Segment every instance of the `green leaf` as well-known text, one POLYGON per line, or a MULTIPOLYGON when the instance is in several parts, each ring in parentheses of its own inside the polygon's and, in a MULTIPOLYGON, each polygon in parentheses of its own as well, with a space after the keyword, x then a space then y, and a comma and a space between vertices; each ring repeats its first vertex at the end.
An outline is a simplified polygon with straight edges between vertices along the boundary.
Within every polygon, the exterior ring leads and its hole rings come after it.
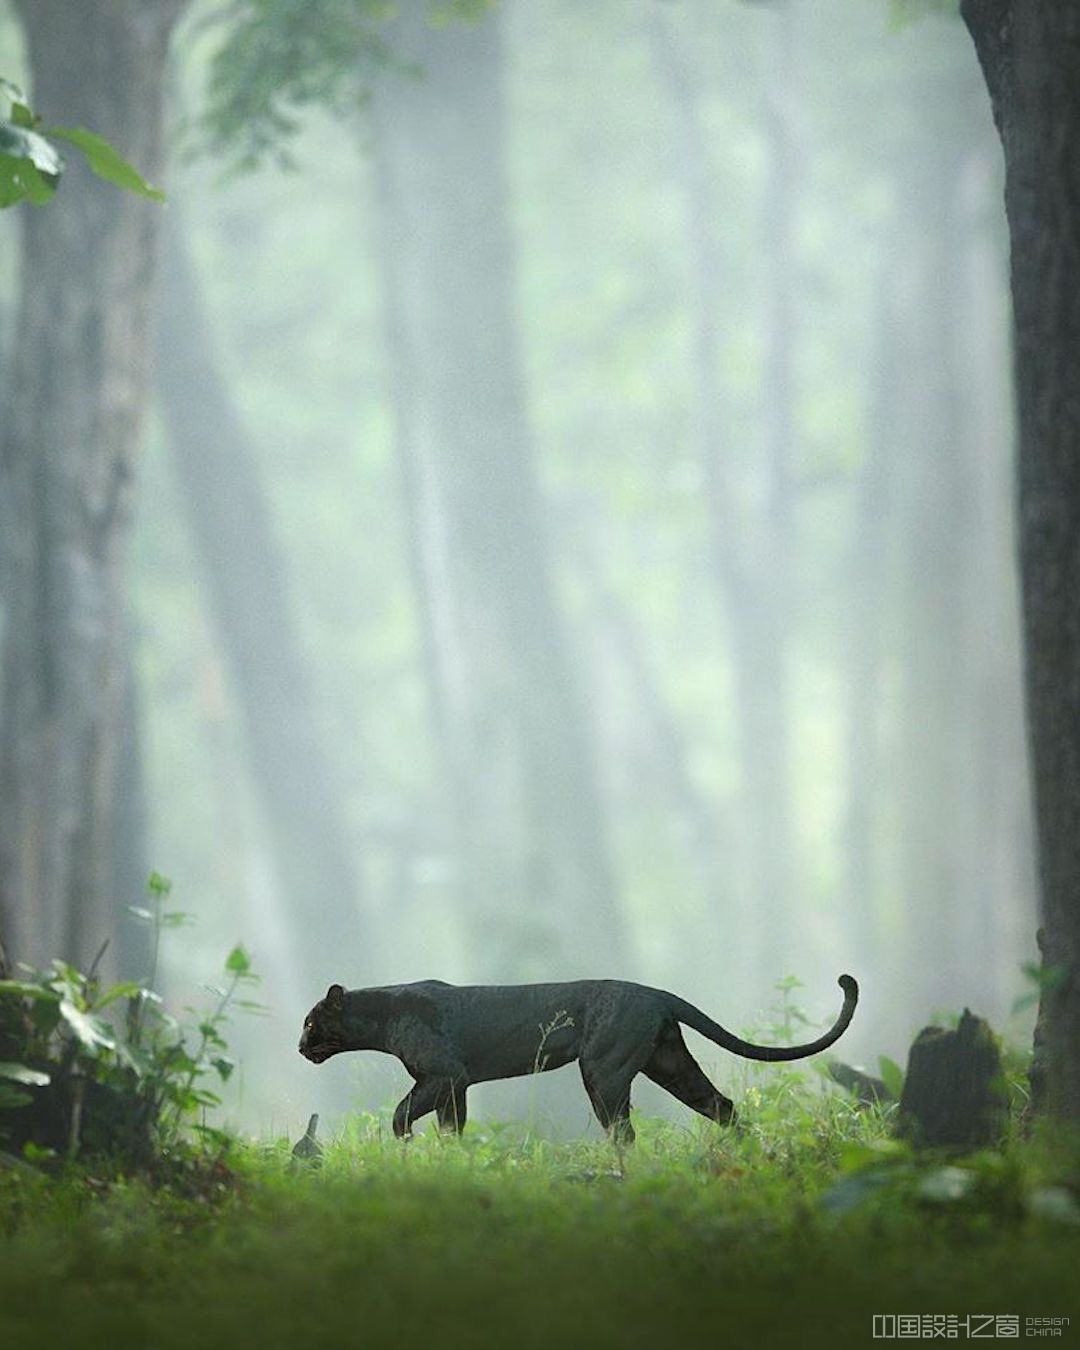
POLYGON ((0 1079, 29 1086, 43 1087, 48 1085, 51 1080, 49 1074, 22 1064, 9 1062, 0 1062, 0 1079))
POLYGON ((211 1062, 216 1069, 222 1081, 226 1082, 234 1071, 235 1063, 232 1059, 224 1056, 215 1057, 211 1062))
POLYGON ((250 973, 251 959, 243 946, 238 944, 229 954, 225 963, 225 968, 228 972, 242 976, 250 973))
POLYGON ((49 127, 46 135, 71 143, 82 151, 92 172, 99 177, 121 188, 159 202, 165 202, 164 193, 148 184, 105 138, 84 128, 49 127))
POLYGON ((112 986, 94 1002, 94 1012, 99 1011, 120 998, 131 998, 140 996, 143 988, 136 982, 124 982, 112 986))
POLYGON ((12 1087, 4 1082, 0 1082, 0 1111, 17 1109, 29 1104, 33 1099, 32 1095, 19 1088, 12 1087))
POLYGON ((70 988, 81 991, 86 982, 86 978, 81 971, 71 964, 56 957, 52 962, 52 966, 62 981, 70 988))
POLYGON ((207 1044, 222 1049, 226 1048, 227 1043, 214 1022, 207 1020, 199 1024, 198 1029, 207 1044))
POLYGON ((25 981, 11 980, 0 980, 0 996, 7 994, 54 1002, 58 1001, 60 997, 57 991, 48 986, 25 981))
POLYGON ((23 1144, 22 1153, 23 1158, 30 1163, 49 1161, 57 1156, 54 1149, 36 1144, 33 1140, 28 1140, 23 1144))
POLYGON ((887 1089, 898 1101, 902 1095, 904 1080, 904 1072, 896 1062, 886 1056, 880 1056, 878 1060, 879 1074, 887 1089))
POLYGON ((148 892, 157 898, 164 898, 172 891, 172 881, 156 871, 151 871, 146 884, 148 892))
POLYGON ((46 1038, 50 1036, 57 1026, 60 1020, 60 997, 55 996, 51 998, 40 998, 33 1001, 29 1010, 29 1017, 38 1035, 46 1038))
POLYGON ((910 1157, 910 1148, 904 1141, 884 1138, 862 1143, 851 1143, 844 1146, 840 1154, 840 1164, 842 1172, 855 1172, 868 1168, 879 1168, 884 1165, 895 1165, 907 1162, 910 1157))
POLYGON ((34 205, 42 205, 50 200, 55 190, 57 180, 44 174, 27 158, 8 155, 0 151, 0 208, 10 207, 21 201, 28 201, 34 205))
POLYGON ((11 123, 0 123, 0 153, 18 159, 28 159, 41 173, 57 179, 63 171, 64 161, 55 147, 42 135, 26 127, 11 123))
POLYGON ((104 1048, 115 1049, 115 1041, 106 1027, 79 1009, 65 998, 60 1005, 60 1013, 78 1040, 88 1049, 104 1048))

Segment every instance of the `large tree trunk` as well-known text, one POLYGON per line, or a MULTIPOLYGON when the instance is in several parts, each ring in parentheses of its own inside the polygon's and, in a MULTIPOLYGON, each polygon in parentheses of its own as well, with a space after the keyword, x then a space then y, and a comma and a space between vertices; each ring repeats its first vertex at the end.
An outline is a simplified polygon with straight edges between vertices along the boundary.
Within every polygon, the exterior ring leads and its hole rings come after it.
MULTIPOLYGON (((364 917, 360 877, 342 815, 340 786, 320 733, 312 688, 289 597, 289 579, 260 480, 257 455, 236 413, 216 361, 214 336, 183 239, 175 228, 169 232, 163 270, 163 318, 158 361, 158 389, 173 465, 187 508, 194 540, 203 560, 207 594, 240 705, 249 759, 268 831, 280 897, 276 912, 304 913, 302 929, 294 933, 297 966, 313 995, 334 978, 345 955, 355 976, 377 973, 373 927, 364 917)), ((288 931, 287 921, 267 913, 268 926, 288 931)))
POLYGON ((1040 1014, 1046 1109, 1060 1118, 1080 1121, 1080 285, 1080 240, 1080 6, 1041 0, 963 0, 962 12, 978 52, 1005 151, 1007 213, 1011 236, 1019 427, 1019 522, 1028 712, 1041 886, 1044 975, 1040 1014))
POLYGON ((395 37, 399 50, 421 67, 416 79, 389 81, 379 94, 375 152, 392 178, 397 275, 408 287, 400 300, 417 386, 401 393, 412 404, 428 511, 435 511, 443 558, 427 560, 425 576, 438 576, 444 625, 431 639, 442 672, 457 672, 438 697, 454 730, 455 778, 466 785, 465 835, 460 851, 477 927, 469 942, 478 971, 527 972, 529 960, 567 963, 601 951, 616 969, 621 943, 587 722, 555 597, 541 492, 536 476, 519 351, 514 296, 514 253, 504 176, 503 107, 499 15, 471 24, 431 28, 419 3, 409 6, 395 37))
MULTIPOLYGON (((91 178, 74 154, 57 197, 46 209, 26 211, 22 218, 21 303, 7 424, 2 431, 3 582, 6 610, 0 750, 0 922, 11 957, 40 962, 56 954, 85 964, 112 930, 130 897, 113 893, 115 822, 124 700, 127 560, 136 464, 147 398, 150 304, 160 207, 91 178)), ((164 74, 169 35, 183 3, 177 0, 19 0, 34 85, 34 103, 54 124, 87 126, 107 137, 152 180, 161 177, 164 74)))

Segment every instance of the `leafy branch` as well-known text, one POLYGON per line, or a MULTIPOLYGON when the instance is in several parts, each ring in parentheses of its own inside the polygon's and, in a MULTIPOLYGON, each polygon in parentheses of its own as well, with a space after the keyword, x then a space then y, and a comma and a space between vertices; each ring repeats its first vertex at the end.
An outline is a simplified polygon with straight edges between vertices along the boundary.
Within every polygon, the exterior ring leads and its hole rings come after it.
POLYGON ((123 189, 159 202, 164 201, 164 193, 148 184, 105 138, 85 128, 52 126, 42 127, 42 118, 32 112, 25 96, 17 86, 0 76, 0 210, 26 200, 34 205, 45 205, 55 193, 65 168, 65 161, 55 142, 64 142, 78 149, 95 175, 123 189))
POLYGON ((0 980, 0 1136, 22 1147, 74 1157, 80 1151, 114 1153, 127 1163, 141 1164, 189 1127, 205 1137, 216 1134, 204 1122, 207 1109, 220 1105, 221 1099, 207 1084, 207 1078, 225 1084, 234 1070, 224 1032, 232 1007, 251 1012, 266 1011, 259 1003, 237 997, 243 987, 258 983, 248 952, 238 944, 225 958, 223 987, 211 990, 216 998, 209 1013, 188 1009, 198 1020, 191 1029, 168 1013, 154 988, 162 930, 190 922, 189 915, 166 907, 172 885, 155 873, 149 880, 147 907, 134 908, 135 917, 154 926, 152 969, 147 983, 123 982, 103 988, 93 965, 86 973, 59 959, 43 972, 27 968, 22 978, 0 980), (126 1017, 115 1019, 116 1006, 126 1001, 126 1017))

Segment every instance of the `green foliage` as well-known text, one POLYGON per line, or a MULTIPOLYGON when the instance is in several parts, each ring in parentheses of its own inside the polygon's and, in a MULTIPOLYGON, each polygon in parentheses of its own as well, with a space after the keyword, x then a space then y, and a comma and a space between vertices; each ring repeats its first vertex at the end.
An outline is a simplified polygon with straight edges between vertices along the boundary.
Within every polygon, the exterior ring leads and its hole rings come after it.
POLYGON ((147 197, 160 203, 165 201, 165 193, 149 185, 105 138, 84 128, 72 128, 50 127, 47 134, 54 140, 65 141, 74 145, 83 153, 92 172, 100 178, 130 192, 147 197))
MULTIPOLYGON (((298 166, 287 146, 301 126, 301 113, 310 108, 322 108, 347 121, 368 103, 373 80, 387 68, 402 76, 417 74, 395 57, 389 32, 398 8, 387 0, 245 0, 228 11, 228 26, 211 62, 207 108, 201 123, 206 147, 232 156, 240 168, 253 169, 269 158, 284 168, 298 166)), ((427 20, 435 27, 482 18, 495 0, 430 0, 427 20)))
POLYGON ((38 206, 49 200, 57 186, 64 162, 55 147, 43 136, 34 129, 38 121, 30 111, 20 90, 8 81, 0 78, 0 208, 8 207, 24 199, 38 206))
POLYGON ((890 1094, 898 1101, 903 1093, 904 1072, 896 1062, 887 1056, 880 1056, 878 1060, 879 1074, 890 1094))
POLYGON ((204 131, 210 147, 233 154, 242 168, 254 168, 271 155, 282 167, 294 164, 284 145, 300 127, 296 112, 311 106, 325 106, 343 118, 355 113, 366 102, 371 73, 388 64, 391 57, 382 32, 394 9, 383 0, 247 0, 229 12, 229 25, 211 65, 204 131))
POLYGON ((23 93, 7 80, 0 78, 0 209, 23 201, 40 206, 49 201, 59 184, 65 162, 53 142, 66 141, 81 151, 94 175, 126 190, 162 203, 165 194, 148 184, 107 140, 86 128, 41 127, 41 118, 31 111, 23 93))
MULTIPOLYGON (((910 1156, 865 1121, 860 1136, 829 1139, 830 1163, 816 1147, 797 1147, 791 1168, 780 1168, 747 1137, 706 1125, 688 1132, 657 1121, 638 1121, 639 1145, 621 1158, 600 1141, 559 1146, 491 1125, 470 1125, 461 1141, 426 1132, 405 1147, 393 1139, 383 1116, 356 1118, 326 1149, 321 1170, 295 1169, 286 1139, 234 1148, 227 1161, 185 1163, 166 1187, 76 1171, 56 1180, 23 1168, 0 1172, 0 1343, 24 1346, 64 1343, 64 1330, 78 1325, 80 1345, 235 1346, 414 1345, 600 1346, 641 1347, 719 1341, 749 1346, 867 1345, 874 1315, 898 1309, 1066 1314, 1080 1247, 1070 1188, 1080 1174, 1080 1154, 1072 1147, 1054 1156, 1039 1146, 915 1169, 910 1156), (853 1203, 836 1204, 835 1188, 847 1182, 853 1203), (886 1180, 875 1190, 867 1178, 875 1166, 886 1180)), ((812 1136, 823 1119, 814 1093, 788 1099, 791 1137, 812 1136)))
MULTIPOLYGON (((262 1005, 236 997, 243 988, 257 983, 247 951, 238 945, 226 956, 223 987, 211 990, 216 999, 209 1012, 186 1009, 197 1021, 186 1027, 166 1011, 152 984, 125 982, 103 987, 94 970, 86 973, 59 959, 46 971, 27 970, 26 978, 0 982, 0 1142, 66 1156, 111 1154, 122 1165, 145 1165, 165 1145, 174 1144, 186 1128, 216 1141, 221 1135, 206 1124, 205 1113, 222 1101, 209 1084, 227 1082, 234 1069, 224 1034, 231 1006, 260 1011, 262 1005), (119 1017, 113 1015, 121 1003, 126 1009, 119 1017)), ((153 958, 155 974, 161 931, 185 921, 185 914, 165 908, 172 887, 155 873, 148 884, 150 907, 134 909, 135 916, 154 926, 153 958)))

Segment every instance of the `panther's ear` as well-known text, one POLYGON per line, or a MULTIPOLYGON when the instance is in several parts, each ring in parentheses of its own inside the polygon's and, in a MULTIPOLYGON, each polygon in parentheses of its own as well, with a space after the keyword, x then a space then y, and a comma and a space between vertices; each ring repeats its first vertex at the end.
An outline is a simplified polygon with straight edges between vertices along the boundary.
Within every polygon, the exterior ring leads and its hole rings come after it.
POLYGON ((344 997, 345 991, 342 985, 338 984, 332 984, 329 988, 325 998, 325 1002, 332 1007, 338 1007, 342 1005, 344 997))

